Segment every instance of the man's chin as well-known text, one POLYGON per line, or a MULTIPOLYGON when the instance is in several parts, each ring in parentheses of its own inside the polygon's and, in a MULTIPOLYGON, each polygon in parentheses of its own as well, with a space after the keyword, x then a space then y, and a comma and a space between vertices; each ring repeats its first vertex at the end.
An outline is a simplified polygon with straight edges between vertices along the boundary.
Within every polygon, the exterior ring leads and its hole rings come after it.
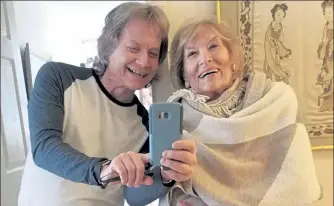
POLYGON ((144 87, 148 84, 136 84, 134 85, 129 85, 129 87, 128 88, 135 91, 136 90, 140 90, 144 88, 146 88, 144 87))

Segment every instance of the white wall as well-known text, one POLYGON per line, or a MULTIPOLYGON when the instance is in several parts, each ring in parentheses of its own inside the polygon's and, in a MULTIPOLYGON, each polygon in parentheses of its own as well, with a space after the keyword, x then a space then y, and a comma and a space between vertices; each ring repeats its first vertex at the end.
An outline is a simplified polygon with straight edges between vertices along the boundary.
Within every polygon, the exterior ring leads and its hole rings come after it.
POLYGON ((78 1, 74 2, 68 1, 49 2, 37 1, 15 1, 14 4, 16 23, 20 45, 24 47, 26 42, 30 43, 31 50, 35 53, 47 59, 51 58, 55 61, 61 61, 77 65, 81 62, 86 60, 85 57, 96 55, 96 40, 102 30, 104 23, 104 19, 106 15, 110 10, 124 1, 104 1, 100 2, 96 1, 78 1), (91 43, 82 44, 84 40, 89 40, 91 43))
POLYGON ((47 40, 48 11, 48 8, 45 2, 33 1, 35 2, 21 1, 13 1, 14 9, 18 39, 21 47, 25 47, 25 43, 30 43, 33 50, 41 56, 45 58, 51 57, 50 51, 47 40))

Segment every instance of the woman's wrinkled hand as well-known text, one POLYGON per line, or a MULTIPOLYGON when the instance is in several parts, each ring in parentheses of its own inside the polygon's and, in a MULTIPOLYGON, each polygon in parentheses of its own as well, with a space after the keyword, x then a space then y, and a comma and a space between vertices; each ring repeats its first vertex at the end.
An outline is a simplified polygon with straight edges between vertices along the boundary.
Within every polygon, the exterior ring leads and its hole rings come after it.
MULTIPOLYGON (((101 171, 101 179, 109 174, 119 175, 121 184, 125 185, 129 187, 140 187, 140 185, 149 185, 153 184, 153 179, 150 177, 145 175, 145 165, 149 163, 149 154, 143 154, 132 152, 128 152, 126 153, 122 153, 113 159, 109 166, 103 167, 101 171)), ((114 183, 120 183, 116 182, 114 183)))
POLYGON ((197 151, 196 146, 194 141, 190 140, 179 140, 174 142, 172 146, 173 150, 167 150, 163 152, 163 157, 161 160, 162 165, 169 168, 169 170, 161 170, 161 174, 164 181, 173 180, 180 182, 186 181, 190 179, 193 173, 195 166, 197 162, 196 151, 197 151))

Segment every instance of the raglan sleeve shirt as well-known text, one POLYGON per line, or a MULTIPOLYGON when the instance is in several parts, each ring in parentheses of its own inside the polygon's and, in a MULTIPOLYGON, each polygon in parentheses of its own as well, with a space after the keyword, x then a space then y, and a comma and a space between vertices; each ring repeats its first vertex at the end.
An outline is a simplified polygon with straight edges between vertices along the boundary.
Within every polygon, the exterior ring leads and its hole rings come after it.
MULTIPOLYGON (((102 157, 90 157, 72 147, 63 141, 64 101, 64 91, 67 84, 63 82, 63 78, 57 64, 52 62, 49 62, 41 67, 36 77, 32 94, 29 100, 28 109, 28 113, 32 155, 36 165, 46 170, 59 176, 74 182, 83 183, 91 185, 100 185, 100 171, 102 163, 108 158, 102 157)), ((162 185, 160 174, 160 170, 155 170, 154 184, 150 186, 145 186, 135 189, 125 187, 125 198, 130 201, 140 196, 142 201, 135 205, 146 204, 153 201, 158 198, 167 193, 169 188, 162 185)), ((139 152, 148 153, 148 138, 139 152)))

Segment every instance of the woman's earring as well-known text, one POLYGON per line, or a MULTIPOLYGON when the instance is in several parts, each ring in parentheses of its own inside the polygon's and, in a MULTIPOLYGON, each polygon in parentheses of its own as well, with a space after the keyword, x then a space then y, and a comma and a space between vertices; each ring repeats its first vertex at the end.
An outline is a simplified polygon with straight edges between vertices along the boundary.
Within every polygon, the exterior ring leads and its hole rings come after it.
POLYGON ((187 82, 185 82, 185 88, 188 89, 190 88, 190 84, 187 82))
POLYGON ((235 72, 236 70, 236 64, 233 64, 232 67, 232 72, 235 72))

